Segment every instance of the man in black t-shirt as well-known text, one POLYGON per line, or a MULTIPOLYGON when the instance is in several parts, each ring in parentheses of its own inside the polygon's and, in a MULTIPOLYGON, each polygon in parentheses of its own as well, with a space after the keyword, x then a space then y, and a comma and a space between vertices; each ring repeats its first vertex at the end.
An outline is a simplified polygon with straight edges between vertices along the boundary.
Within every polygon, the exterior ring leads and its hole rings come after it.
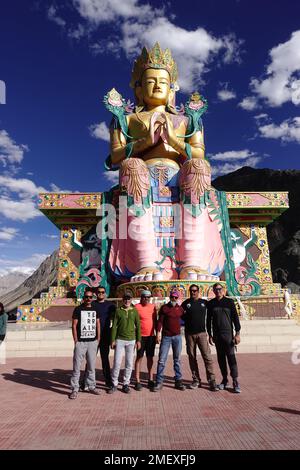
POLYGON ((208 302, 207 331, 208 331, 210 344, 215 344, 217 352, 218 363, 222 374, 223 380, 219 386, 219 390, 223 390, 227 387, 228 381, 227 359, 230 370, 230 373, 233 380, 233 388, 235 393, 239 393, 241 392, 238 380, 238 369, 235 354, 235 346, 240 343, 240 330, 241 328, 236 308, 233 300, 224 296, 224 289, 222 285, 216 282, 213 287, 213 291, 216 297, 208 302), (233 325, 235 330, 235 335, 233 331, 233 325))
POLYGON ((194 284, 190 286, 190 298, 184 301, 181 305, 184 311, 184 315, 182 317, 185 323, 186 348, 189 359, 189 363, 192 374, 192 382, 189 386, 190 389, 195 389, 201 386, 201 382, 197 360, 197 345, 201 353, 205 366, 207 379, 211 390, 216 392, 218 389, 215 379, 213 367, 213 362, 208 341, 208 336, 206 330, 207 301, 199 298, 199 287, 194 284))
POLYGON ((72 399, 76 399, 78 395, 79 387, 80 370, 83 359, 86 358, 87 362, 87 372, 86 383, 89 391, 97 396, 100 393, 96 390, 95 369, 96 356, 99 342, 100 340, 100 314, 92 305, 93 292, 87 289, 84 294, 83 304, 75 308, 72 317, 72 330, 74 342, 73 369, 71 380, 71 385, 72 391, 68 398, 72 399))
POLYGON ((105 287, 99 286, 96 291, 97 298, 98 299, 92 302, 92 306, 95 307, 100 314, 101 335, 100 338, 99 347, 102 365, 103 373, 105 381, 107 387, 111 387, 112 384, 111 379, 111 373, 109 359, 109 355, 111 338, 111 325, 116 308, 114 304, 106 299, 106 292, 105 287))

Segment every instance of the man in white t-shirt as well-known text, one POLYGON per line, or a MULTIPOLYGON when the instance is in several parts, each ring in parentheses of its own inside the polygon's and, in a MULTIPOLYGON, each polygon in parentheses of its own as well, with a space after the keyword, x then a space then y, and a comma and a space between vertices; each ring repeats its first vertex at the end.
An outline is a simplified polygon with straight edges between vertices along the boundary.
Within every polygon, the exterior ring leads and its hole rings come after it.
POLYGON ((100 392, 96 389, 95 370, 96 357, 98 346, 100 339, 100 313, 97 308, 92 306, 93 292, 87 289, 84 294, 83 303, 74 309, 72 320, 72 330, 74 342, 73 369, 73 373, 71 379, 71 385, 72 391, 68 398, 72 399, 76 399, 78 395, 81 364, 86 357, 87 364, 86 377, 85 381, 89 391, 98 396, 100 392))

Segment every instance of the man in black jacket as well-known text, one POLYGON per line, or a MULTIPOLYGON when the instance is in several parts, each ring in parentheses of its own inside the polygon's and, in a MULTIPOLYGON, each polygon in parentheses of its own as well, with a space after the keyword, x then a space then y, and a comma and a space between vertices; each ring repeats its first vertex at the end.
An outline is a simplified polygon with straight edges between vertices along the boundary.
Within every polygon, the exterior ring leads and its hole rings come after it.
POLYGON ((235 354, 235 346, 240 343, 240 330, 241 328, 236 308, 233 300, 224 296, 224 287, 217 282, 213 287, 215 298, 208 302, 207 329, 209 337, 209 341, 212 346, 215 342, 217 353, 218 362, 222 375, 223 379, 219 387, 220 391, 226 389, 228 381, 227 359, 233 381, 233 388, 235 393, 241 392, 238 380, 238 369, 235 354), (233 331, 233 325, 235 330, 235 335, 233 331))
POLYGON ((208 341, 208 336, 206 330, 207 306, 208 302, 204 299, 199 299, 199 287, 193 283, 189 288, 190 294, 190 298, 184 301, 181 305, 184 311, 184 315, 182 317, 185 323, 185 332, 187 353, 189 358, 189 363, 192 374, 192 382, 189 386, 190 389, 195 389, 201 386, 201 382, 197 360, 197 345, 201 353, 205 366, 207 379, 210 387, 210 390, 215 391, 219 390, 216 384, 215 379, 213 364, 210 348, 208 341))

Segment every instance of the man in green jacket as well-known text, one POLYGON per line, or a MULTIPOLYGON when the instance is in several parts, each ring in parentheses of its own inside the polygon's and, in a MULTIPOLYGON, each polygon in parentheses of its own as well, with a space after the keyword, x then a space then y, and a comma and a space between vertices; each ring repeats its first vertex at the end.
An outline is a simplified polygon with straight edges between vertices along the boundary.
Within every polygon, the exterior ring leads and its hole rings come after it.
POLYGON ((122 391, 125 393, 130 393, 129 385, 133 367, 134 352, 135 346, 139 350, 141 346, 141 337, 140 320, 138 312, 131 303, 132 297, 131 293, 126 292, 123 297, 123 305, 116 309, 111 332, 111 348, 115 350, 113 367, 111 375, 112 382, 112 386, 109 388, 108 393, 113 393, 117 390, 119 374, 123 356, 125 350, 125 367, 122 391))

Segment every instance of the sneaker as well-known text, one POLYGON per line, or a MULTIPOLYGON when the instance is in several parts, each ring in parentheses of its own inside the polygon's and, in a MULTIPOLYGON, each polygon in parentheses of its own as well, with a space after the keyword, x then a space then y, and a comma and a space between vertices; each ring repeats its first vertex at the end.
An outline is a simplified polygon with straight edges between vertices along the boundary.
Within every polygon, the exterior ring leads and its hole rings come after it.
POLYGON ((196 380, 192 380, 194 381, 190 384, 188 386, 189 389, 196 389, 200 387, 201 387, 201 382, 200 382, 196 380))
POLYGON ((107 391, 108 394, 113 394, 116 390, 117 392, 117 387, 112 385, 107 391))
POLYGON ((216 380, 213 380, 209 382, 209 387, 210 391, 219 391, 219 388, 215 381, 216 380))
POLYGON ((94 395, 100 395, 100 390, 99 390, 95 388, 93 389, 89 389, 89 393, 93 394, 94 395))
POLYGON ((241 393, 241 390, 238 382, 236 381, 234 381, 233 384, 233 389, 234 393, 241 393))
POLYGON ((76 399, 78 396, 78 392, 76 391, 72 391, 69 395, 69 399, 76 399))
POLYGON ((141 391, 142 389, 143 388, 141 383, 140 382, 136 382, 135 385, 134 389, 137 391, 141 391))
POLYGON ((183 381, 176 381, 175 384, 175 388, 178 390, 184 391, 186 388, 186 386, 181 382, 183 381))
POLYGON ((221 390, 225 390, 227 387, 228 382, 225 380, 224 380, 218 385, 218 389, 221 390))
POLYGON ((129 385, 125 384, 127 385, 123 385, 122 390, 122 392, 127 394, 131 392, 130 391, 129 385))
POLYGON ((80 386, 79 390, 82 392, 88 392, 89 390, 88 386, 83 383, 81 383, 80 386))
POLYGON ((152 390, 154 388, 155 384, 156 383, 152 380, 148 380, 148 389, 152 390))
POLYGON ((158 383, 152 388, 152 392, 156 392, 161 390, 163 387, 163 383, 161 382, 162 383, 158 383))

